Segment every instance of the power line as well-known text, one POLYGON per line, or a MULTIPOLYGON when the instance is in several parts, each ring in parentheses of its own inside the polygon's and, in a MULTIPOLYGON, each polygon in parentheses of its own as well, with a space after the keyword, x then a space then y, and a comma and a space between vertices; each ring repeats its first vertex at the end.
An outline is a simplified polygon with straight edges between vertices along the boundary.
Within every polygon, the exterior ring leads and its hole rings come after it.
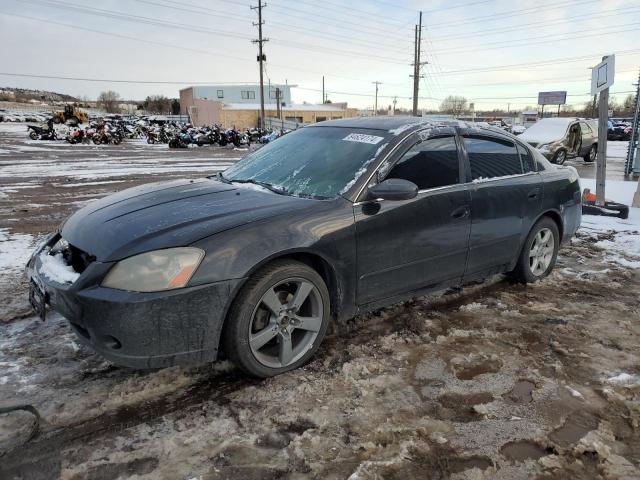
POLYGON ((638 28, 622 30, 618 29, 621 27, 640 25, 640 23, 629 23, 631 24, 618 25, 615 31, 611 31, 610 27, 606 27, 604 32, 600 32, 601 29, 592 30, 587 34, 564 37, 555 39, 535 40, 538 36, 519 39, 487 43, 485 44, 476 44, 477 48, 459 47, 448 49, 440 50, 440 53, 463 53, 489 50, 505 48, 514 48, 524 46, 537 45, 584 38, 591 38, 594 34, 598 34, 599 36, 617 34, 626 32, 637 31, 638 28))
POLYGON ((546 11, 559 9, 568 6, 574 6, 589 3, 595 3, 601 0, 581 0, 579 1, 570 1, 562 3, 552 2, 544 4, 539 4, 531 8, 520 9, 476 17, 472 20, 459 21, 439 22, 438 25, 431 27, 434 29, 448 28, 452 26, 457 26, 478 23, 517 16, 525 15, 529 13, 539 12, 543 8, 549 7, 546 11))
MULTIPOLYGON (((215 58, 222 57, 233 61, 246 63, 251 60, 238 55, 230 55, 222 53, 179 46, 179 45, 147 40, 137 37, 108 32, 86 27, 50 20, 4 12, 0 12, 1 14, 49 24, 61 26, 118 38, 159 46, 210 56, 215 58)), ((304 72, 322 76, 323 72, 284 65, 271 63, 275 67, 296 72, 304 72)), ((371 79, 365 79, 348 76, 331 74, 326 74, 327 76, 349 80, 369 83, 371 79)))
POLYGON ((623 11, 626 13, 635 12, 639 8, 614 8, 616 9, 605 10, 600 12, 583 14, 565 17, 561 19, 537 21, 499 29, 493 28, 478 30, 459 35, 448 35, 442 39, 448 41, 467 38, 473 38, 480 34, 487 36, 499 35, 506 32, 522 30, 524 27, 539 26, 542 28, 552 27, 564 23, 570 23, 577 19, 587 17, 591 19, 620 15, 618 12, 623 11))
MULTIPOLYGON (((527 66, 527 67, 552 65, 566 63, 570 63, 589 60, 593 61, 594 57, 601 57, 603 53, 595 53, 574 57, 568 57, 552 59, 540 61, 526 62, 515 64, 510 64, 491 67, 476 67, 468 69, 452 70, 444 70, 441 75, 445 76, 463 74, 474 72, 482 72, 504 70, 509 70, 514 67, 527 66)), ((630 54, 640 53, 640 49, 630 49, 616 52, 617 57, 630 54)))
MULTIPOLYGON (((29 0, 32 2, 43 4, 85 13, 96 16, 123 20, 131 22, 141 23, 189 31, 195 33, 229 36, 242 39, 250 39, 250 36, 227 31, 214 30, 194 25, 175 22, 170 22, 153 18, 110 11, 93 7, 89 8, 52 0, 29 0)), ((270 38, 271 41, 285 47, 305 50, 317 53, 329 53, 335 55, 339 55, 360 58, 388 63, 392 63, 404 66, 404 62, 400 62, 396 58, 373 55, 367 52, 349 51, 341 49, 333 49, 316 45, 299 42, 290 43, 276 38, 270 38)))
MULTIPOLYGON (((378 42, 373 40, 369 41, 362 41, 354 40, 352 36, 336 33, 329 35, 324 31, 306 27, 304 28, 275 20, 269 23, 275 26, 279 26, 281 31, 285 31, 300 34, 314 33, 313 37, 323 38, 335 42, 340 38, 348 40, 351 44, 369 48, 373 45, 379 46, 378 50, 385 50, 396 54, 402 52, 398 49, 390 48, 389 43, 378 42)), ((217 18, 221 17, 228 18, 233 21, 241 21, 252 20, 248 17, 236 14, 232 15, 219 12, 219 9, 212 9, 184 2, 180 3, 179 6, 173 5, 169 5, 150 0, 133 0, 140 3, 158 6, 182 12, 190 12, 217 18)))

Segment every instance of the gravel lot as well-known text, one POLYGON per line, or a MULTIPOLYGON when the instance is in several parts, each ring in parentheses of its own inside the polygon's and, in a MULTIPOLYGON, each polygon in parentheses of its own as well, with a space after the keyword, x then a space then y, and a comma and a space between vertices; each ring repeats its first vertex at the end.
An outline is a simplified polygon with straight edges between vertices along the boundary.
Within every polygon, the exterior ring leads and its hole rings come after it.
MULTIPOLYGON (((39 236, 55 228, 68 215, 90 200, 133 185, 179 177, 199 177, 225 168, 245 153, 228 148, 207 147, 175 150, 131 140, 120 146, 72 146, 62 142, 31 142, 24 126, 0 124, 0 406, 32 403, 42 415, 39 435, 25 444, 34 417, 26 411, 0 416, 0 478, 50 479, 224 479, 316 478, 320 479, 429 478, 486 479, 640 479, 640 258, 636 243, 639 233, 633 222, 612 223, 612 227, 587 226, 562 250, 554 274, 534 286, 513 285, 500 275, 483 284, 412 300, 335 326, 314 361, 299 370, 263 382, 248 378, 224 361, 196 368, 174 368, 144 372, 115 367, 78 344, 63 318, 53 313, 44 324, 31 315, 21 268, 39 236)), ((611 158, 613 172, 623 159, 611 158)))

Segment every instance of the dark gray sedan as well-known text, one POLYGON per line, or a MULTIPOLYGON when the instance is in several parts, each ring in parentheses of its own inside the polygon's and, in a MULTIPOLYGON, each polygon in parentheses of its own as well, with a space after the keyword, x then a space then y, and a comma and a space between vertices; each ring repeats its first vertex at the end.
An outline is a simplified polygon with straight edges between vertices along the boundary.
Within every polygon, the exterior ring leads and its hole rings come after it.
POLYGON ((553 166, 538 152, 505 131, 458 123, 434 123, 411 117, 377 117, 324 122, 297 130, 254 152, 223 173, 197 181, 176 181, 140 186, 97 200, 77 212, 33 254, 28 266, 31 304, 42 317, 50 306, 64 315, 81 340, 114 363, 140 368, 200 363, 216 360, 221 350, 247 372, 265 378, 303 365, 317 351, 329 324, 414 296, 505 272, 522 282, 534 282, 550 274, 561 243, 571 237, 581 222, 579 179, 574 168, 553 166))

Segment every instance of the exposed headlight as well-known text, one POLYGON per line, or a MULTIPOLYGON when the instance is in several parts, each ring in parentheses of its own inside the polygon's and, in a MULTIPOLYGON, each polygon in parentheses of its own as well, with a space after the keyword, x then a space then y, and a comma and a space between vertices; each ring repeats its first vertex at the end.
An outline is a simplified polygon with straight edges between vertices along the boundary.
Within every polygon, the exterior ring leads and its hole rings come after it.
POLYGON ((152 292, 176 289, 184 287, 189 281, 205 254, 201 249, 189 247, 179 247, 170 249, 158 250, 137 255, 120 261, 111 269, 102 282, 102 286, 115 289, 140 292, 152 292))

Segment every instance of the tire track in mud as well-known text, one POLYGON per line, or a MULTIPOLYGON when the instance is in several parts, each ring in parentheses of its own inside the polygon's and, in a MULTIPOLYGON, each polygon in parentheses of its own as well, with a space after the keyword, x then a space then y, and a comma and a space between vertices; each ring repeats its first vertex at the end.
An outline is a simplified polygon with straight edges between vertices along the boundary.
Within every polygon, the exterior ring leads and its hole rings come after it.
POLYGON ((223 401, 224 397, 239 390, 260 384, 259 380, 235 372, 208 377, 181 391, 160 398, 131 405, 126 405, 93 418, 80 422, 37 434, 34 439, 26 443, 14 446, 4 452, 0 451, 0 478, 51 478, 55 471, 59 471, 61 462, 61 453, 67 449, 103 436, 116 435, 130 428, 157 420, 165 415, 199 406, 208 401, 223 401))

